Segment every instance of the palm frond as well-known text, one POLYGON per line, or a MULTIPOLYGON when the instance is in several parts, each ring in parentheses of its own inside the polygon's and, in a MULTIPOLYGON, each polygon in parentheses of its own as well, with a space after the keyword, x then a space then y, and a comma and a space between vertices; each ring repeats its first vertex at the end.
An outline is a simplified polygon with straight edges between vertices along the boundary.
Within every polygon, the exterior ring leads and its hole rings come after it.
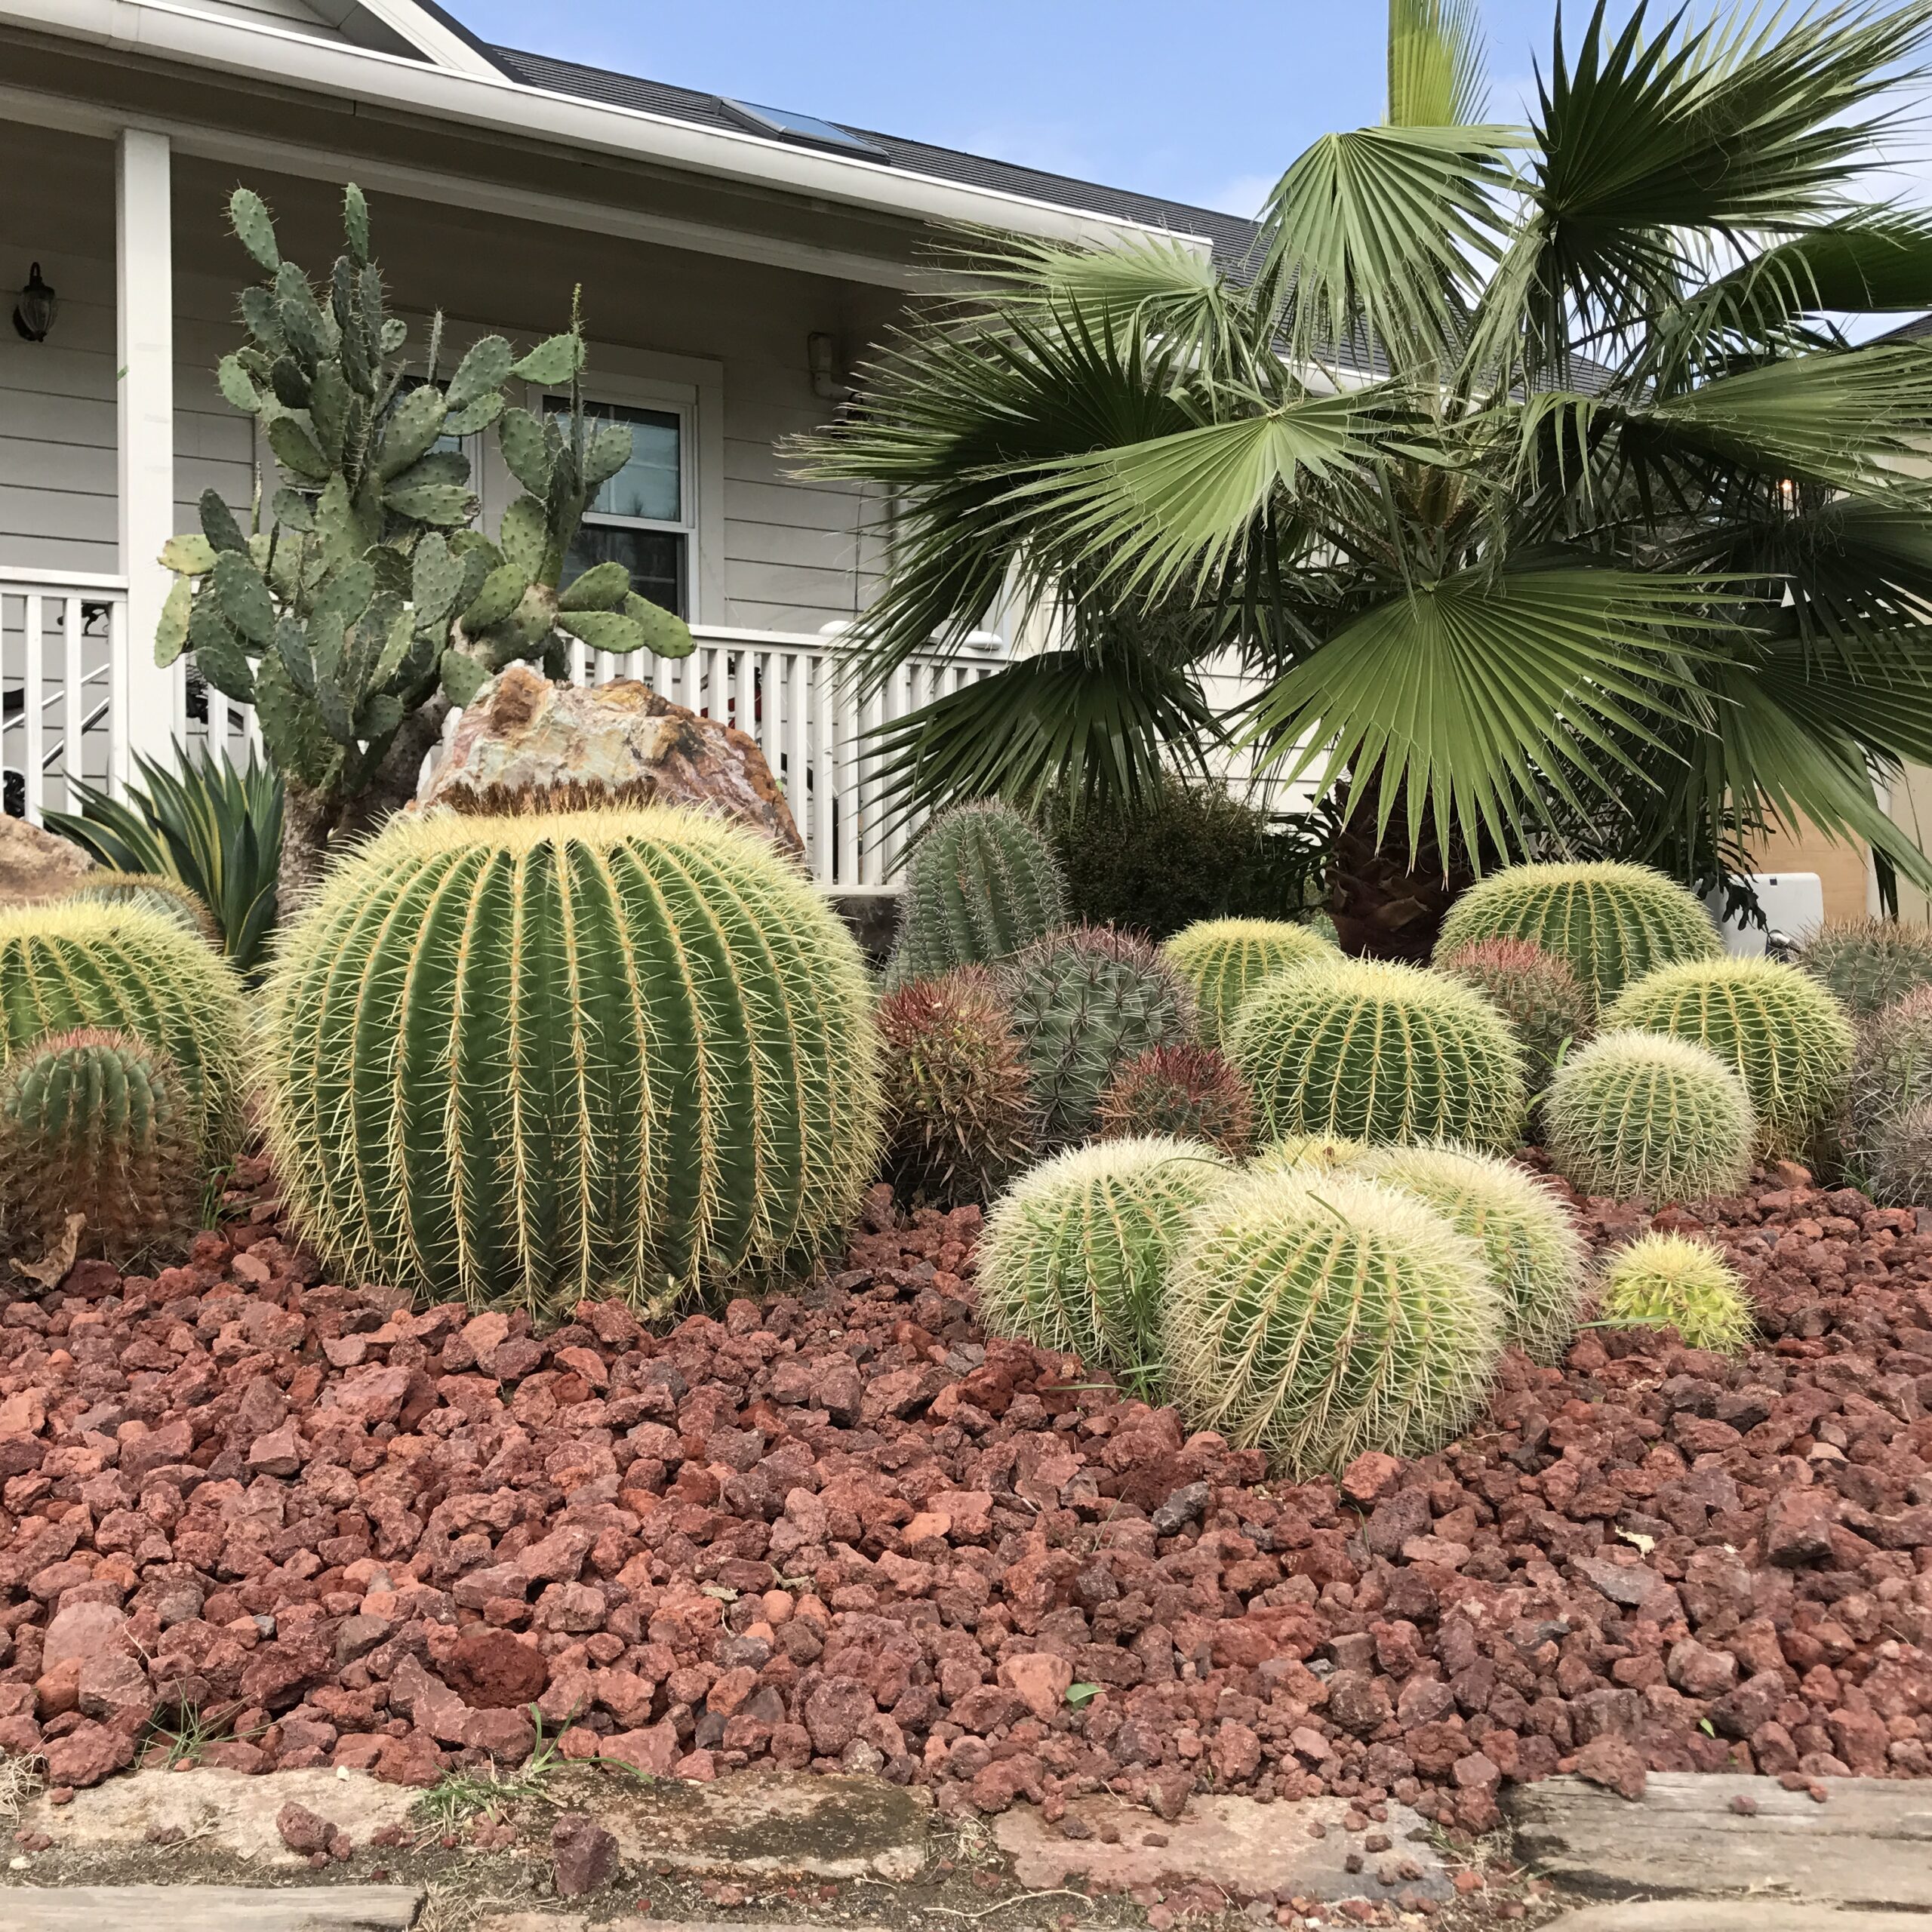
POLYGON ((1388 45, 1388 120, 1392 125, 1410 128, 1460 126, 1479 123, 1485 118, 1488 94, 1485 51, 1478 8, 1473 0, 1389 0, 1388 45))

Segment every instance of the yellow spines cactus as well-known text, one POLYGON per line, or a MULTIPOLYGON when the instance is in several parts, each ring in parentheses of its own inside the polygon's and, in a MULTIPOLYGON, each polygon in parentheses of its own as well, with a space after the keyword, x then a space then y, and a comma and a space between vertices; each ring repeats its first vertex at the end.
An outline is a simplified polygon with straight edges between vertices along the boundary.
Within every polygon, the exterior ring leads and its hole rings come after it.
POLYGON ((992 1208, 979 1251, 976 1284, 982 1321, 989 1333, 1013 1336, 1109 1367, 1137 1392, 1151 1393, 1156 1380, 1160 1308, 1169 1266, 1191 1212, 1227 1182, 1232 1170, 1207 1145, 1168 1136, 1105 1141, 1069 1149, 1029 1170, 992 1208))
POLYGON ((1614 1254, 1604 1271, 1600 1299, 1600 1316, 1611 1325, 1673 1327, 1687 1346, 1732 1355, 1743 1353, 1755 1336, 1755 1323, 1742 1280, 1714 1244, 1675 1233, 1646 1233, 1614 1254))
POLYGON ((820 1249, 844 1227, 876 1168, 880 1107, 870 991, 857 946, 817 893, 753 833, 694 812, 647 807, 513 817, 450 816, 398 820, 337 864, 283 940, 267 989, 268 1134, 277 1169, 302 1232, 344 1267, 440 1294, 554 1306, 586 1294, 653 1298, 820 1249))
POLYGON ((1259 1446, 1292 1476, 1338 1469, 1365 1451, 1416 1455, 1436 1450, 1476 1414, 1487 1390, 1504 1335, 1504 1311, 1476 1243, 1413 1195, 1345 1172, 1248 1173, 1211 1196, 1195 1214, 1169 1280, 1163 1325, 1164 1354, 1173 1395, 1189 1428, 1215 1429, 1238 1446, 1259 1446))
POLYGON ((1605 1016, 1607 1027, 1639 1029, 1690 1040, 1708 1048, 1739 1074, 1757 1115, 1761 1152, 1802 1155, 1820 1125, 1842 1103, 1851 1074, 1856 1036, 1838 1001, 1818 982, 1793 967, 1767 958, 1730 958, 1663 966, 1626 988, 1605 1016))
POLYGON ((1278 1137, 1259 1149, 1249 1164, 1251 1171, 1288 1172, 1300 1168, 1323 1171, 1347 1165, 1355 1155, 1365 1150, 1367 1143, 1346 1136, 1296 1134, 1278 1137))
POLYGON ((1163 949, 1171 964, 1192 986, 1199 1003, 1199 1026, 1204 1041, 1221 1048, 1242 1001, 1261 981, 1298 964, 1339 958, 1339 949, 1307 925, 1259 918, 1224 918, 1195 922, 1168 939, 1163 949))
POLYGON ((118 872, 101 868, 85 875, 63 898, 70 902, 128 904, 159 913, 195 934, 219 953, 223 949, 220 928, 205 902, 177 879, 159 874, 118 872))
POLYGON ((1444 1146, 1365 1149, 1347 1163, 1349 1172, 1414 1193, 1481 1247, 1491 1282, 1504 1300, 1506 1338, 1540 1364, 1555 1364, 1576 1331, 1584 1292, 1586 1253, 1574 1214, 1549 1183, 1512 1161, 1474 1149, 1444 1146))

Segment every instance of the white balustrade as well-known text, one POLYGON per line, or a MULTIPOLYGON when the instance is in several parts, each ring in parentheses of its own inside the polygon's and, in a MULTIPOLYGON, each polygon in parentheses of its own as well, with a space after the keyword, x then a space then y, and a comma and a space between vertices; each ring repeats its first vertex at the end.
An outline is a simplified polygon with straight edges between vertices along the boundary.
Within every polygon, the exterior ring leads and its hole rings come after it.
POLYGON ((4 693, 4 728, 0 728, 6 812, 40 824, 45 809, 78 811, 81 801, 68 782, 72 777, 106 789, 125 764, 126 592, 122 579, 107 575, 0 567, 0 693, 4 693))

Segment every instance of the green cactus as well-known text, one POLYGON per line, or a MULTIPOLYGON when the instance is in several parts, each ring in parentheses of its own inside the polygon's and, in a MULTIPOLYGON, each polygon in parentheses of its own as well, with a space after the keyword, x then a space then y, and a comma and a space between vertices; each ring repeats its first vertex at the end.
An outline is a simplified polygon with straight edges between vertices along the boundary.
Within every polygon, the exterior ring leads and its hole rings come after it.
POLYGON ((1526 1106, 1520 1048, 1502 1017, 1483 998, 1457 982, 1410 965, 1337 957, 1297 968, 1263 982, 1242 1004, 1229 1040, 1229 1054, 1255 1092, 1260 1131, 1265 1135, 1341 1135, 1374 1143, 1451 1139, 1502 1149, 1514 1144, 1526 1106))
POLYGON ((1506 1341, 1520 1346, 1535 1361, 1548 1365, 1559 1362, 1578 1322, 1584 1288, 1586 1249, 1572 1212, 1549 1185, 1514 1162, 1473 1150, 1447 1146, 1367 1149, 1348 1164, 1351 1173, 1413 1193, 1480 1244, 1492 1283, 1503 1299, 1506 1341))
POLYGON ((1827 921, 1807 940, 1795 955, 1795 962, 1837 997, 1856 1022, 1869 1020, 1911 991, 1932 983, 1932 927, 1874 917, 1863 920, 1827 921))
POLYGON ((1264 980, 1297 964, 1338 958, 1338 949, 1309 926, 1281 921, 1230 918, 1195 922, 1166 941, 1164 949, 1171 964, 1193 988, 1200 1005, 1201 1036, 1209 1045, 1224 1049, 1228 1033, 1244 998, 1264 980))
POLYGON ((1275 1138, 1262 1148, 1249 1163, 1251 1171, 1284 1173, 1301 1168, 1323 1171, 1349 1164, 1356 1155, 1366 1150, 1367 1143, 1345 1136, 1294 1134, 1275 1138))
POLYGON ((51 1033, 84 1027, 120 1030, 168 1057, 181 1087, 180 1109, 211 1167, 224 1165, 237 1149, 244 1127, 245 1059, 250 1024, 240 983, 225 963, 175 919, 138 906, 66 900, 0 911, 0 1051, 9 1054, 51 1033))
POLYGON ((992 1208, 978 1252, 977 1291, 983 1324, 990 1334, 1019 1337, 1042 1347, 1076 1354, 1091 1366, 1107 1366, 1137 1394, 1152 1395, 1158 1380, 1158 1318, 1170 1263, 1192 1211, 1229 1180, 1231 1169, 1206 1145, 1168 1136, 1104 1142, 1069 1149, 1031 1169, 992 1208))
POLYGON ((1504 1310, 1476 1243, 1412 1195, 1346 1173, 1248 1173, 1197 1209, 1170 1277, 1163 1323, 1164 1353, 1174 1398, 1189 1428, 1216 1430, 1238 1446, 1260 1446, 1292 1478, 1339 1469, 1361 1453, 1430 1454, 1467 1423, 1481 1404, 1504 1337, 1504 1310))
POLYGON ((1097 1110, 1097 1137, 1111 1139, 1148 1135, 1165 1135, 1204 1142, 1233 1159, 1246 1155, 1252 1139, 1253 1103, 1244 1082, 1222 1054, 1211 1048, 1186 1044, 1152 1048, 1126 1063, 1102 1096, 1097 1110))
POLYGON ((1691 1040, 1709 1048, 1737 1072, 1752 1100, 1762 1153, 1802 1155, 1819 1128, 1843 1102, 1851 1073, 1856 1036, 1840 1004, 1821 985, 1793 967, 1766 958, 1683 962, 1660 968, 1626 988, 1604 1017, 1609 1026, 1638 1029, 1691 1040))
POLYGON ((0 1069, 0 1175, 5 1175, 4 1217, 12 1238, 45 1251, 60 1241, 69 1214, 85 1216, 77 1252, 123 1263, 145 1248, 177 1240, 193 1228, 202 1201, 202 1148, 187 1087, 168 1056, 128 1032, 80 1027, 17 1048, 0 1069))
POLYGON ((616 1293, 642 1300, 817 1251, 842 1229, 876 1167, 878 1048, 863 965, 844 927, 809 884, 752 832, 696 813, 648 807, 521 817, 401 818, 334 867, 315 901, 285 934, 267 990, 268 1139, 301 1231, 351 1272, 475 1301, 513 1297, 538 1310, 616 1293))
POLYGON ((1126 1063, 1152 1048, 1184 1043, 1192 1037, 1196 1011, 1192 994, 1151 942, 1106 928, 1081 926, 1048 934, 1000 965, 995 976, 1026 1057, 1044 1146, 1055 1148, 1085 1136, 1094 1127, 1101 1097, 1126 1063))
POLYGON ((1605 1033, 1567 1060, 1554 1078, 1543 1105, 1548 1149, 1557 1171, 1582 1193, 1620 1200, 1643 1199, 1655 1205, 1736 1194, 1747 1180, 1758 1126, 1748 1092, 1735 1072, 1709 1050, 1693 1041, 1631 1029, 1605 1033))
POLYGON ((1743 1282, 1713 1243, 1673 1233, 1646 1233, 1614 1254, 1604 1272, 1600 1297, 1599 1318, 1612 1326, 1672 1327, 1688 1347, 1734 1355, 1742 1354, 1755 1337, 1755 1323, 1743 1282))
POLYGON ((205 903, 177 879, 159 874, 123 872, 98 868, 88 874, 61 897, 69 902, 131 905, 152 911, 194 934, 219 952, 223 949, 220 929, 205 903))
POLYGON ((901 927, 888 968, 888 983, 901 984, 967 964, 994 964, 1064 923, 1065 889, 1056 860, 1045 840, 1029 820, 1004 803, 990 801, 958 805, 936 817, 915 842, 908 860, 901 927))
POLYGON ((944 1208, 988 1200, 1034 1155, 1035 1124, 1025 1060, 986 968, 960 968, 937 978, 916 980, 884 996, 878 1007, 884 1126, 882 1174, 907 1203, 944 1208))
POLYGON ((1887 1112, 1874 1124, 1869 1138, 1858 1152, 1866 1186, 1875 1199, 1887 1204, 1915 1207, 1932 1201, 1932 1100, 1921 1099, 1887 1112))
POLYGON ((1507 938, 1475 941, 1440 960, 1437 969, 1482 994, 1506 1019, 1524 1047, 1534 1086, 1543 1087, 1566 1048, 1586 1042, 1595 1029, 1595 1003, 1564 963, 1532 941, 1507 938))
POLYGON ((1715 928, 1702 903, 1685 888, 1651 867, 1625 863, 1595 863, 1577 864, 1526 864, 1506 868, 1472 886, 1451 907, 1436 944, 1434 960, 1441 963, 1478 940, 1502 937, 1531 940, 1564 962, 1600 1006, 1607 1004, 1630 982, 1662 964, 1715 957, 1722 949, 1715 928))
POLYGON ((1860 1149, 1871 1146, 1886 1120, 1896 1112, 1932 1099, 1932 987, 1915 989, 1882 1010, 1860 1029, 1849 1091, 1848 1108, 1852 1139, 1860 1149))

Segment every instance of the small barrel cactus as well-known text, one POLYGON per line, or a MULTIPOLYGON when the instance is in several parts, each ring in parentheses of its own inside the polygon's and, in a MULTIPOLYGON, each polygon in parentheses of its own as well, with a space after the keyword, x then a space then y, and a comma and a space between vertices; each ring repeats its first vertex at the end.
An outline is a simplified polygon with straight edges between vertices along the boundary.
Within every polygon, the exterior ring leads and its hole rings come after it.
POLYGON ((844 1228, 877 1166, 878 1047, 864 968, 848 932, 811 886, 752 832, 692 812, 649 806, 529 816, 400 818, 338 863, 282 941, 268 989, 269 1143, 301 1230, 346 1269, 445 1297, 516 1300, 538 1309, 614 1294, 644 1301, 819 1250, 844 1228))
POLYGON ((1257 1153, 1249 1164, 1251 1171, 1258 1172, 1288 1172, 1299 1168, 1322 1171, 1348 1165, 1356 1155, 1366 1150, 1366 1143, 1346 1136, 1306 1134, 1289 1134, 1272 1140, 1257 1153))
POLYGON ((1036 1135, 1026 1066, 1007 1014, 986 968, 967 966, 931 980, 916 980, 884 996, 876 1014, 881 1037, 884 1149, 881 1171, 906 1202, 943 1208, 987 1201, 1033 1157, 1036 1135))
POLYGON ((1364 1451, 1417 1455, 1435 1451, 1468 1422, 1483 1401, 1505 1334, 1503 1300, 1490 1283, 1479 1246, 1413 1195, 1342 1172, 1247 1173, 1197 1210, 1170 1279, 1162 1329, 1172 1395, 1190 1428, 1215 1429, 1238 1446, 1260 1446, 1291 1476, 1340 1469, 1364 1451))
POLYGON ((1199 1003, 1201 1036, 1211 1046, 1223 1047, 1239 1006, 1248 992, 1273 974, 1306 961, 1335 959, 1338 949, 1306 925, 1263 919, 1228 918, 1195 922, 1164 943, 1168 960, 1193 988, 1199 1003))
POLYGON ((1795 955, 1794 962, 1835 995, 1856 1021, 1869 1020, 1909 992, 1932 983, 1932 927, 1875 918, 1860 920, 1826 921, 1805 940, 1795 955))
POLYGON ((240 981, 228 966, 176 920, 140 906, 62 900, 0 911, 0 1050, 9 1052, 52 1032, 86 1027, 126 1032, 168 1056, 181 1085, 181 1106, 211 1168, 226 1164, 239 1143, 244 1125, 245 1069, 248 1018, 240 981))
POLYGON ((1717 930, 1703 904, 1686 888, 1651 868, 1625 863, 1526 864, 1506 868, 1475 884, 1451 906, 1433 955, 1439 964, 1478 940, 1499 937, 1529 940, 1564 961, 1599 1004, 1607 1004, 1629 983, 1662 964, 1715 957, 1721 949, 1717 930))
POLYGON ((1524 1049, 1534 1084, 1543 1085, 1566 1048, 1586 1042, 1595 1029, 1595 1003, 1565 963, 1533 941, 1501 937, 1474 941, 1439 961, 1438 970, 1482 994, 1507 1020, 1524 1049))
POLYGON ((4 1215, 12 1236, 46 1249, 61 1238, 69 1214, 85 1215, 78 1252, 123 1263, 146 1247, 178 1238, 194 1228, 202 1201, 201 1149, 195 1110, 185 1082, 166 1054, 128 1032, 81 1027, 17 1048, 0 1069, 0 1175, 5 1177, 4 1215))
POLYGON ((1932 1099, 1932 988, 1921 988, 1903 996, 1869 1021, 1860 1030, 1848 1097, 1852 1137, 1860 1148, 1871 1146, 1885 1120, 1897 1111, 1932 1099))
POLYGON ((205 941, 217 952, 223 951, 223 936, 214 915, 202 900, 177 879, 157 874, 122 872, 98 869, 85 875, 62 897, 70 902, 132 906, 159 913, 205 941))
POLYGON ((1916 1207, 1932 1202, 1932 1100, 1921 1099, 1888 1112, 1876 1122, 1860 1155, 1866 1183, 1874 1198, 1888 1204, 1916 1207))
POLYGON ((979 1251, 976 1287, 983 1323, 990 1333, 1019 1337, 1042 1347, 1075 1353, 1090 1365, 1107 1365, 1138 1393, 1151 1393, 1157 1380, 1159 1313, 1171 1258, 1192 1211, 1229 1180, 1231 1170, 1206 1145, 1164 1136, 1100 1143, 1067 1150, 1032 1169, 992 1207, 979 1251))
POLYGON ((1097 1136, 1108 1139, 1161 1134, 1204 1142, 1233 1158, 1245 1155, 1252 1140, 1253 1103, 1244 1081, 1223 1055, 1214 1048, 1190 1044, 1153 1048, 1127 1063, 1102 1095, 1097 1112, 1097 1136))
POLYGON ((958 805, 936 817, 915 841, 908 859, 900 929, 888 971, 888 983, 896 985, 969 964, 992 964, 1061 925, 1066 918, 1064 884, 1050 846, 1029 820, 1004 803, 992 801, 958 805))
POLYGON ((1627 987, 1604 1016, 1607 1026, 1667 1034, 1703 1044, 1734 1069, 1743 1081, 1757 1116, 1761 1152, 1801 1155, 1820 1125, 1843 1103, 1850 1078, 1855 1041, 1852 1027, 1837 1000, 1818 983, 1794 968, 1770 959, 1735 958, 1664 966, 1627 987))
POLYGON ((1438 1211, 1482 1247, 1491 1281, 1504 1300, 1506 1341, 1519 1346, 1534 1361, 1547 1365, 1558 1362, 1577 1327, 1584 1290, 1586 1250, 1573 1213, 1549 1184, 1510 1161, 1473 1150, 1445 1146, 1367 1149, 1347 1164, 1353 1174, 1411 1192, 1438 1211))
POLYGON ((1087 1136, 1095 1123, 1100 1098, 1126 1064, 1152 1048, 1186 1043, 1193 1036, 1196 1009, 1192 994, 1150 941, 1106 927, 1064 928, 1033 943, 998 969, 996 979, 1026 1056, 1044 1145, 1055 1148, 1087 1136))
POLYGON ((1244 1002, 1229 1041, 1229 1054, 1255 1094, 1260 1131, 1266 1135, 1341 1135, 1374 1143, 1451 1139, 1499 1149, 1513 1144, 1526 1106, 1521 1049, 1502 1017, 1477 992, 1441 975, 1409 965, 1341 958, 1297 968, 1264 982, 1244 1002))
POLYGON ((1644 1235, 1615 1254, 1604 1272, 1600 1296, 1600 1318, 1611 1325, 1673 1327, 1688 1347, 1733 1355, 1742 1353, 1755 1335, 1755 1322, 1741 1280, 1715 1244, 1672 1232, 1644 1235))
POLYGON ((1548 1149, 1555 1168, 1581 1192, 1619 1200, 1642 1199, 1655 1204, 1734 1194, 1747 1180, 1758 1128, 1749 1094, 1737 1074, 1709 1050, 1692 1041, 1635 1030, 1607 1032, 1566 1060, 1553 1080, 1543 1106, 1548 1149))

